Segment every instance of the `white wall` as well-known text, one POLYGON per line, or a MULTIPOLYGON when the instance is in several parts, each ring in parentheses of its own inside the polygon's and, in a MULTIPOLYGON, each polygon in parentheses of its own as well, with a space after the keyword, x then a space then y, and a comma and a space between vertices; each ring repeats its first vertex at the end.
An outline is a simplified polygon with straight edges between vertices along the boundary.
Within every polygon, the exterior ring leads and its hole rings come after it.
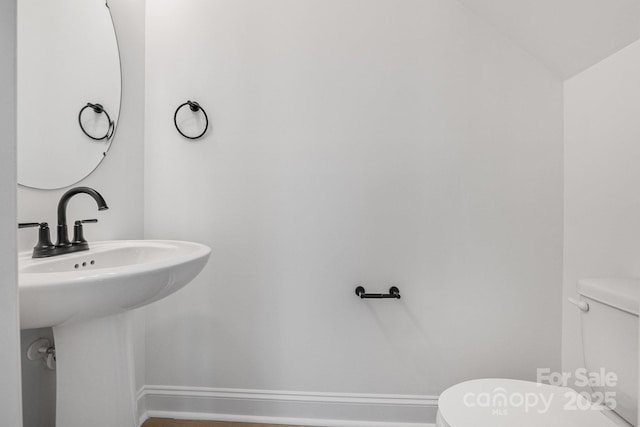
POLYGON ((16 120, 15 112, 16 94, 16 4, 14 0, 0 0, 0 75, 0 140, 0 213, 0 425, 8 427, 18 427, 22 425, 21 408, 18 313, 18 296, 16 262, 16 120))
MULTIPOLYGON (((559 369, 562 243, 562 85, 547 69, 455 1, 226 0, 166 0, 147 3, 147 81, 145 167, 145 237, 193 240, 212 246, 211 263, 196 281, 175 295, 147 308, 147 381, 149 385, 216 388, 436 396, 449 385, 470 378, 494 376, 534 379, 537 367, 559 369), (179 136, 171 122, 175 108, 189 98, 205 106, 213 125, 205 138, 194 143, 179 136), (357 283, 376 293, 398 284, 402 294, 401 301, 360 301, 353 293, 357 283)), ((197 411, 215 411, 201 405, 197 411)), ((163 396, 166 408, 172 397, 163 396)), ((283 408, 278 415, 292 416, 283 408)))
POLYGON ((569 297, 576 297, 577 279, 593 277, 640 277, 640 170, 638 166, 640 159, 640 45, 639 41, 584 72, 565 82, 565 183, 564 262, 563 369, 571 371, 583 365, 579 310, 565 300, 569 297))
MULTIPOLYGON (((105 160, 93 174, 78 184, 91 187, 101 192, 110 207, 108 211, 98 212, 93 200, 85 196, 78 197, 69 204, 68 219, 99 218, 99 223, 86 228, 85 233, 89 241, 116 239, 134 239, 143 237, 143 218, 144 90, 145 86, 144 75, 145 60, 144 47, 144 10, 145 0, 109 0, 118 38, 123 72, 122 105, 118 127, 114 142, 105 160)), ((19 186, 18 191, 18 218, 21 222, 32 221, 46 221, 53 225, 57 223, 56 212, 58 200, 65 190, 42 191, 19 186)), ((18 245, 20 250, 30 250, 36 242, 38 236, 33 228, 19 231, 18 245)), ((135 343, 144 344, 144 315, 139 312, 133 312, 135 343)), ((136 345, 135 352, 137 357, 136 368, 138 386, 144 385, 144 345, 136 345)), ((44 401, 39 410, 46 410, 48 403, 44 401)), ((25 369, 40 369, 36 364, 25 369)), ((55 239, 55 227, 52 227, 52 239, 55 239)), ((24 392, 29 397, 29 389, 24 392)), ((28 376, 33 377, 33 372, 28 376)))

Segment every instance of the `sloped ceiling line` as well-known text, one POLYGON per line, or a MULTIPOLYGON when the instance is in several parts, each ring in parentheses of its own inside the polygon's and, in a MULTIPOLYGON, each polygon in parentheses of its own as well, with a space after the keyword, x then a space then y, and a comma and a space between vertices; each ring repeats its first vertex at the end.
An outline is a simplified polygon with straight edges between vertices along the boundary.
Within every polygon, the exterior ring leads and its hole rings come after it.
POLYGON ((474 12, 481 18, 495 27, 513 41, 535 57, 562 79, 567 79, 590 67, 632 43, 640 39, 640 0, 457 0, 462 4, 474 12))

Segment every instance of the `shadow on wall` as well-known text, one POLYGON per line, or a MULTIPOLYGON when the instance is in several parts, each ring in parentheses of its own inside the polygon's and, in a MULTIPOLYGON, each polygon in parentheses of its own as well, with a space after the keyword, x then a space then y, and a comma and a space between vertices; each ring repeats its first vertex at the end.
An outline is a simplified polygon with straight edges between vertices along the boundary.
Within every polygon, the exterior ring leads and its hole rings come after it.
POLYGON ((434 367, 444 366, 444 360, 437 348, 431 336, 425 331, 417 317, 405 303, 401 300, 380 301, 382 304, 376 304, 375 300, 370 303, 366 303, 369 312, 375 323, 385 336, 399 363, 405 366, 409 366, 421 378, 431 378, 437 384, 441 384, 446 380, 441 370, 433 370, 428 367, 434 367))

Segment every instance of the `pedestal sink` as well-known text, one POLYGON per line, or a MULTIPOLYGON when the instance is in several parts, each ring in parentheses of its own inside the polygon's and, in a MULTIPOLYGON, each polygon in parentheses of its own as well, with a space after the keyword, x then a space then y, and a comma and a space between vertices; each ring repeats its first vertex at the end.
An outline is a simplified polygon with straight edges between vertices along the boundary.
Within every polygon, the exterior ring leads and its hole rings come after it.
POLYGON ((180 289, 196 277, 208 261, 210 249, 204 245, 189 242, 140 240, 142 241, 113 241, 92 243, 90 250, 50 258, 32 259, 30 252, 20 253, 19 258, 19 280, 21 329, 53 327, 57 360, 56 427, 138 427, 135 399, 133 362, 130 331, 127 312, 165 297, 180 289))

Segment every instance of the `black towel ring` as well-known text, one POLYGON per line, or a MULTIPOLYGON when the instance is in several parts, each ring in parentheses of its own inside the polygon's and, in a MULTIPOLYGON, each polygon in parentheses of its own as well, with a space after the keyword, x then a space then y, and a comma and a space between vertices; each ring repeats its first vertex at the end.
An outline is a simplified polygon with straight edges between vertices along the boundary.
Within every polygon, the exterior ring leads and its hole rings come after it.
POLYGON ((207 131, 209 124, 209 120, 205 110, 196 102, 193 102, 189 100, 188 101, 180 105, 176 110, 174 114, 174 124, 178 132, 184 137, 193 140, 201 138, 207 131), (202 111, 205 118, 205 127, 201 134, 194 136, 189 136, 183 133, 179 127, 177 123, 177 116, 180 109, 188 104, 191 111, 194 112, 202 111))
POLYGON ((107 112, 101 104, 97 104, 87 103, 87 105, 82 108, 79 113, 78 118, 79 125, 83 133, 90 138, 97 141, 110 139, 113 135, 113 132, 115 128, 112 120, 107 112), (91 108, 97 114, 105 113, 109 124, 107 131, 105 135, 101 137, 95 137, 89 134, 83 126, 82 121, 82 114, 87 108, 91 108))

